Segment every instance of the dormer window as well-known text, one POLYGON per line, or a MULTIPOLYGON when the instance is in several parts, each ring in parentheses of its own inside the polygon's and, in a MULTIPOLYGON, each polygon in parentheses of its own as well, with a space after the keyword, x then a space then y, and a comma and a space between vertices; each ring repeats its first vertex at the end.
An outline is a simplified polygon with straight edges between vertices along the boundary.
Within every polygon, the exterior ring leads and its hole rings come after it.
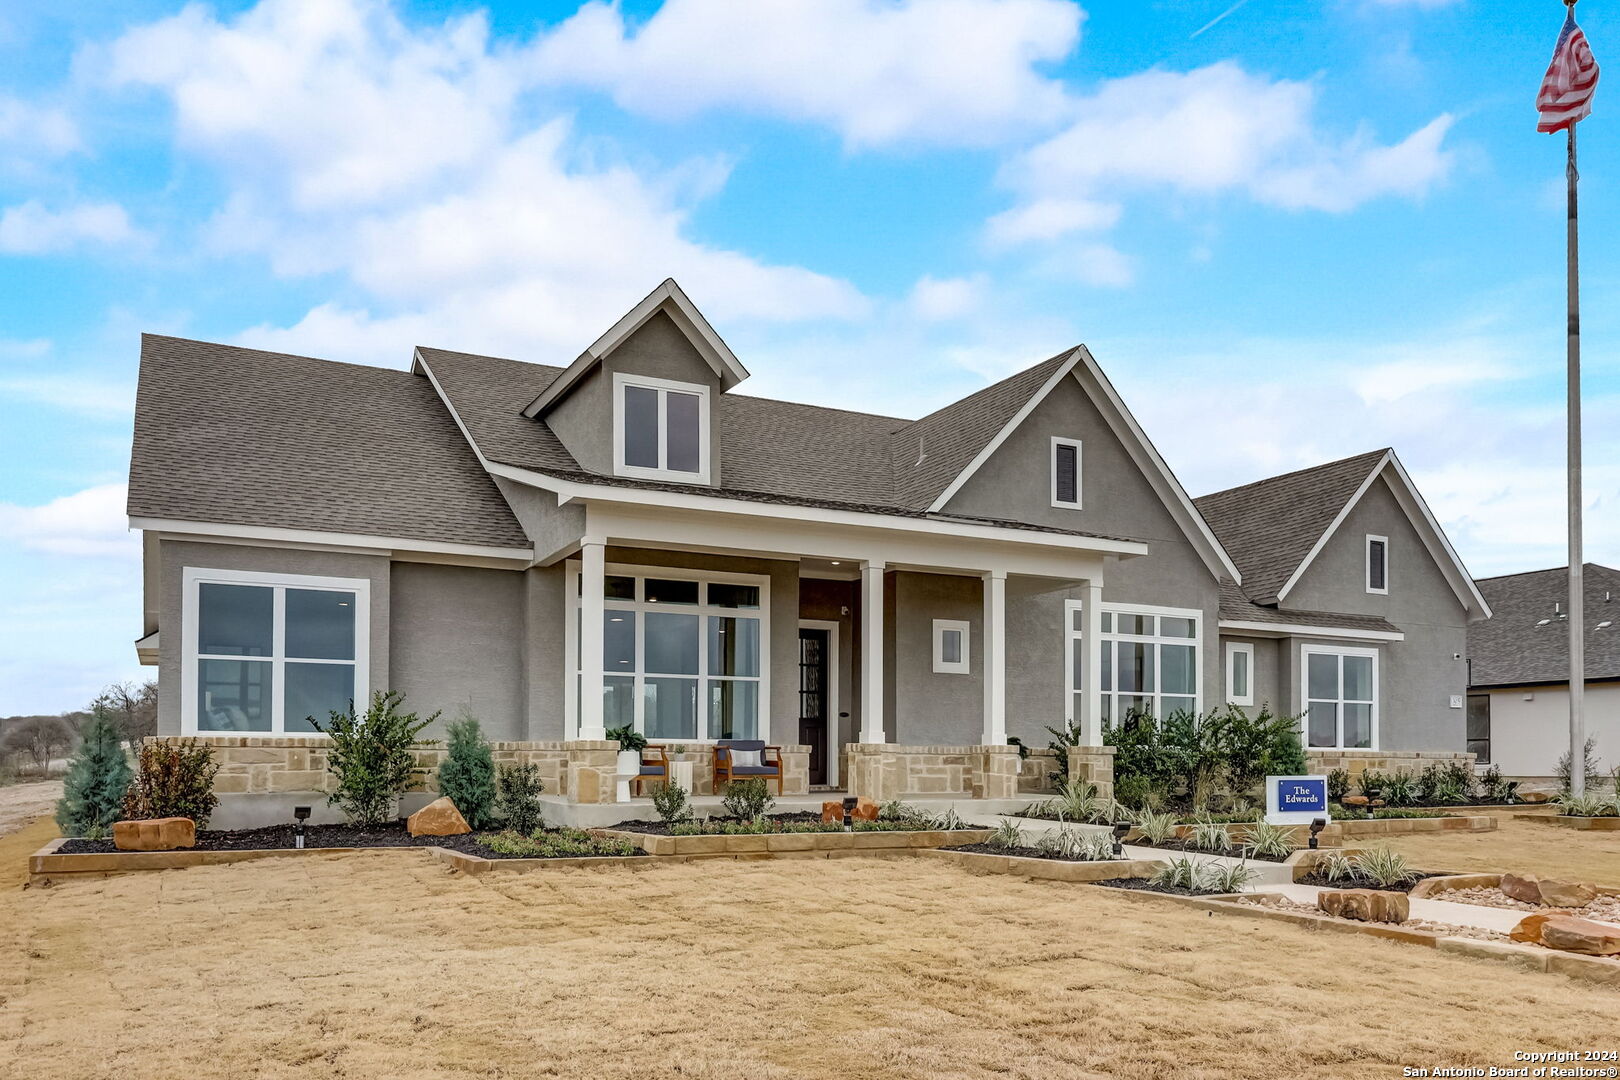
POLYGON ((708 386, 619 373, 614 375, 614 419, 615 473, 622 476, 701 483, 709 483, 710 409, 708 386))

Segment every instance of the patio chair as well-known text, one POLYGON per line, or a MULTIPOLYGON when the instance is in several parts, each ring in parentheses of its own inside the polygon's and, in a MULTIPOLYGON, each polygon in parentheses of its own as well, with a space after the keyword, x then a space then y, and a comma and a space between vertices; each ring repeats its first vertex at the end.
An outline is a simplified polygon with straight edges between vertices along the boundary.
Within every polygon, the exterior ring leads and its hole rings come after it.
POLYGON ((762 740, 720 740, 713 747, 714 790, 718 795, 731 780, 754 777, 775 780, 779 795, 783 795, 784 771, 780 747, 765 744, 762 740), (732 754, 734 750, 741 753, 758 754, 759 764, 740 764, 733 761, 732 754))
POLYGON ((668 754, 663 746, 649 746, 643 749, 643 758, 639 773, 631 782, 637 795, 644 794, 644 785, 647 780, 654 779, 667 783, 670 775, 668 754), (647 755, 652 755, 654 760, 647 760, 647 755))

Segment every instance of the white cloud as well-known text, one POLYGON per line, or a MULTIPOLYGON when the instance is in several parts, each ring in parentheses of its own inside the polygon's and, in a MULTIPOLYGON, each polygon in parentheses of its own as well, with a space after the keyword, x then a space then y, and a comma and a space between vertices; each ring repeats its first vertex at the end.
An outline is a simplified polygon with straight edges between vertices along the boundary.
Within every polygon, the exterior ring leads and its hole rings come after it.
POLYGON ((1383 195, 1421 196, 1448 174, 1452 155, 1441 146, 1453 119, 1443 114, 1394 145, 1377 144, 1365 131, 1340 140, 1320 132, 1313 115, 1317 89, 1310 83, 1256 76, 1230 61, 1182 73, 1157 69, 1112 80, 1074 106, 1078 119, 1063 131, 1015 156, 1002 168, 1001 181, 1021 196, 1019 205, 991 220, 987 233, 992 240, 1043 239, 1080 227, 1060 219, 1046 221, 1048 228, 1008 229, 1023 214, 1039 224, 1043 207, 1055 200, 1080 200, 1087 205, 1110 194, 1158 186, 1183 195, 1207 197, 1235 191, 1270 206, 1341 212, 1383 195))
POLYGON ((1010 247, 1033 241, 1052 240, 1076 231, 1094 231, 1112 228, 1119 220, 1121 208, 1118 204, 1091 200, 1052 196, 1039 198, 995 215, 988 221, 986 229, 987 242, 994 248, 1010 247))
POLYGON ((181 141, 218 162, 231 193, 208 233, 216 250, 259 253, 282 275, 344 274, 364 291, 359 301, 317 307, 289 329, 261 326, 243 336, 254 345, 402 364, 410 345, 422 341, 551 361, 567 360, 666 276, 676 276, 712 317, 735 321, 787 322, 864 317, 871 304, 848 282, 695 242, 686 235, 690 201, 716 190, 727 167, 713 160, 683 161, 662 173, 613 161, 610 147, 583 154, 567 117, 530 121, 516 103, 525 84, 515 54, 492 47, 482 20, 473 16, 426 28, 404 25, 381 0, 336 0, 313 7, 284 0, 268 0, 224 24, 200 7, 132 32, 109 47, 115 80, 157 87, 173 98, 181 141))
POLYGON ((114 380, 101 373, 56 372, 51 373, 8 376, 0 377, 0 396, 41 404, 97 419, 120 419, 132 416, 134 404, 134 387, 120 379, 114 380))
POLYGON ((728 0, 668 0, 642 26, 629 27, 617 5, 591 2, 538 43, 532 55, 539 79, 603 88, 625 109, 662 117, 685 117, 714 107, 764 112, 829 126, 854 147, 910 140, 948 144, 985 144, 1045 126, 1061 117, 1065 94, 1060 84, 1036 71, 1037 64, 1063 59, 1076 47, 1084 14, 1078 5, 1060 0, 777 0, 742 5, 728 0))
POLYGON ((0 211, 0 254, 40 254, 63 251, 91 244, 114 246, 142 242, 143 235, 132 227, 123 208, 115 203, 84 203, 53 212, 34 199, 0 211))
POLYGON ((959 319, 978 311, 989 283, 983 274, 969 277, 939 278, 924 274, 914 285, 908 300, 910 312, 923 322, 938 322, 959 319))
POLYGON ((0 537, 22 548, 51 554, 135 560, 139 553, 139 538, 128 530, 126 512, 127 484, 113 483, 88 488, 37 506, 0 503, 0 537))
POLYGON ((29 103, 9 96, 0 95, 0 146, 5 147, 6 156, 35 153, 50 157, 65 155, 80 148, 81 142, 77 128, 70 116, 61 109, 29 103))

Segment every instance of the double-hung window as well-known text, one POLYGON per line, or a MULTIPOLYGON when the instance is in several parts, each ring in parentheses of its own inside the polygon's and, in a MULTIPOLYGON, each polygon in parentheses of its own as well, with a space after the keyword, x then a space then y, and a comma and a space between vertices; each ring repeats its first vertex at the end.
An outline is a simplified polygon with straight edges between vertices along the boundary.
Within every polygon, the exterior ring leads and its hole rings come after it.
POLYGON ((708 387, 616 372, 614 376, 614 446, 616 475, 707 483, 710 471, 709 456, 710 407, 708 387))
MULTIPOLYGON (((604 634, 603 709, 605 728, 629 726, 653 740, 684 741, 759 738, 766 679, 767 579, 753 576, 696 574, 687 571, 611 566, 604 579, 604 634)), ((571 563, 569 654, 578 673, 580 623, 578 566, 571 563)), ((578 725, 579 678, 569 692, 569 710, 578 725)))
POLYGON ((1053 436, 1051 440, 1051 503, 1055 508, 1080 509, 1082 500, 1081 467, 1082 444, 1078 440, 1053 436))
POLYGON ((1306 645, 1301 648, 1307 746, 1314 748, 1375 749, 1378 690, 1378 654, 1376 650, 1335 646, 1306 645))
MULTIPOLYGON (((1101 612, 1100 687, 1102 721, 1117 724, 1134 709, 1161 720, 1179 712, 1197 713, 1201 707, 1201 676, 1200 659, 1202 612, 1196 609, 1153 608, 1104 604, 1101 612)), ((1069 610, 1071 719, 1081 716, 1080 700, 1084 683, 1083 612, 1080 601, 1067 601, 1069 610)))
POLYGON ((1383 536, 1366 535, 1366 591, 1371 594, 1387 594, 1389 590, 1388 585, 1388 538, 1383 536))
POLYGON ((369 587, 367 579, 344 579, 185 567, 183 573, 182 727, 187 734, 313 734, 312 718, 325 722, 332 711, 345 711, 356 697, 366 697, 369 587))

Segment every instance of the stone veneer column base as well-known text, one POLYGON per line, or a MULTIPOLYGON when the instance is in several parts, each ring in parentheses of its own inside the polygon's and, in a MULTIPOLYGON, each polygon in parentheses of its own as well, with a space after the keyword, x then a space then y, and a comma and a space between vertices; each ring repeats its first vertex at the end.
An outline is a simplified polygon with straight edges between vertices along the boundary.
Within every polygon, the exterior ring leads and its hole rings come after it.
POLYGON ((561 744, 567 755, 567 796, 571 803, 611 803, 616 801, 617 754, 621 746, 616 740, 575 740, 561 744))
POLYGON ((941 796, 963 798, 996 799, 1014 798, 1017 794, 1020 763, 1016 747, 1009 745, 922 746, 894 744, 856 744, 845 746, 845 780, 849 794, 881 802, 918 796, 941 796))
POLYGON ((1114 760, 1116 748, 1112 746, 1073 746, 1068 749, 1069 775, 1071 779, 1083 779, 1095 786, 1098 797, 1110 801, 1114 798, 1114 760))

